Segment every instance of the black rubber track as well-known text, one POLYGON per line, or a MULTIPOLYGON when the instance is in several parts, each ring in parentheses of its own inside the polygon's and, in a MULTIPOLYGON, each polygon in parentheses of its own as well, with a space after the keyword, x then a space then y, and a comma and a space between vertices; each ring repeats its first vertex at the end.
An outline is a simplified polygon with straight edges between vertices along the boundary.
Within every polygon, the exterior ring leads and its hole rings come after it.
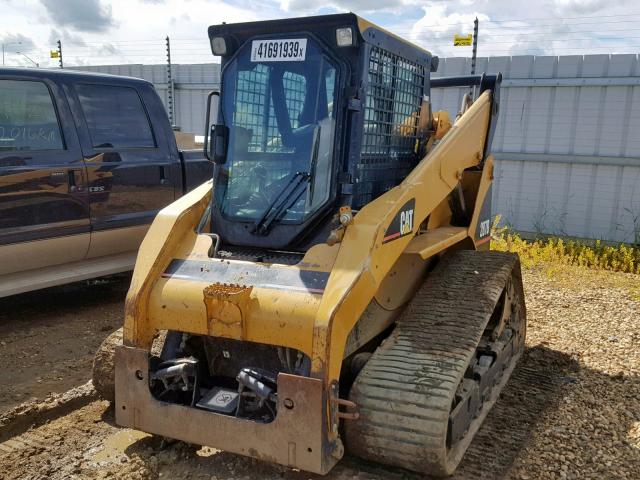
POLYGON ((359 406, 360 419, 345 423, 346 444, 350 452, 362 458, 431 475, 444 476, 452 474, 477 430, 510 374, 519 354, 515 356, 492 391, 491 400, 486 402, 464 437, 449 449, 446 443, 449 416, 456 389, 475 354, 476 348, 509 279, 513 281, 520 310, 519 317, 525 322, 524 300, 519 261, 512 253, 461 251, 448 256, 428 277, 399 319, 393 332, 374 353, 356 379, 350 393, 350 399, 359 406))

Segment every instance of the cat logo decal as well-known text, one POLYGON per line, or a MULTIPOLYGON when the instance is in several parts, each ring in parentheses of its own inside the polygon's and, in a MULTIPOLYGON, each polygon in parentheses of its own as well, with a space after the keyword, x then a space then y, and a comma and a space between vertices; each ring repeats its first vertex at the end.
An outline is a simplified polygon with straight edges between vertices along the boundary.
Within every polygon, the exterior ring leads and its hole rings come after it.
POLYGON ((383 244, 410 234, 414 231, 414 226, 415 218, 414 214, 415 206, 415 199, 411 199, 397 212, 384 234, 383 244))

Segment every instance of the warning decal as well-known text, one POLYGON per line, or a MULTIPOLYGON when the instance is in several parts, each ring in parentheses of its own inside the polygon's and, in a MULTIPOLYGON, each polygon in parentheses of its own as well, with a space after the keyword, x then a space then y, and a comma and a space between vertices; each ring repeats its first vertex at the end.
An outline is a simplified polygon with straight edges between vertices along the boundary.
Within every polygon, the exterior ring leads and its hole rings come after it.
POLYGON ((473 35, 469 34, 465 36, 460 36, 462 35, 455 34, 454 37, 454 41, 453 45, 456 46, 470 46, 472 45, 473 35))

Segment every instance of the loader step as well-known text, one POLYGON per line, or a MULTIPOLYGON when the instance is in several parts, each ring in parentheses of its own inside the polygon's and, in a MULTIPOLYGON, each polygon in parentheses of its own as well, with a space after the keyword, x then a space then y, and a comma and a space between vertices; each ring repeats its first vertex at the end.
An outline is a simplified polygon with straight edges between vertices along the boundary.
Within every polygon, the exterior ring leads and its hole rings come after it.
POLYGON ((360 407, 360 419, 345 423, 346 444, 349 450, 359 457, 428 474, 442 476, 453 473, 477 430, 506 382, 523 348, 525 332, 525 310, 519 261, 516 255, 494 252, 461 251, 453 254, 442 262, 423 284, 398 321, 394 331, 375 352, 359 374, 352 387, 349 398, 360 407))
POLYGON ((468 237, 468 227, 462 227, 448 226, 434 229, 421 235, 415 236, 404 251, 405 254, 417 254, 426 259, 463 240, 468 237))

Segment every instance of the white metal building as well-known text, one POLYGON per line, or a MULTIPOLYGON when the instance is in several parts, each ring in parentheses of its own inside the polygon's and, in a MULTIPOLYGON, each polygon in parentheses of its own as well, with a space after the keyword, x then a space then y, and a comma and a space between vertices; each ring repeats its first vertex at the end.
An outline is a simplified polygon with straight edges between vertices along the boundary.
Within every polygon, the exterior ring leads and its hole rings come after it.
MULTIPOLYGON (((478 58, 477 72, 503 73, 500 118, 493 149, 497 161, 493 199, 494 213, 501 215, 504 223, 519 231, 534 234, 557 234, 619 242, 640 243, 640 64, 638 55, 590 55, 586 56, 525 56, 478 58)), ((167 82, 166 65, 133 65, 86 67, 82 69, 144 78, 153 82, 169 107, 169 91, 173 93, 172 106, 174 123, 189 132, 203 132, 206 93, 219 85, 219 64, 214 64, 172 65, 172 89, 167 82)), ((451 91, 433 90, 432 101, 435 109, 448 109, 454 117, 465 90, 451 91)), ((466 75, 470 70, 470 60, 463 58, 443 58, 436 76, 466 75)))

